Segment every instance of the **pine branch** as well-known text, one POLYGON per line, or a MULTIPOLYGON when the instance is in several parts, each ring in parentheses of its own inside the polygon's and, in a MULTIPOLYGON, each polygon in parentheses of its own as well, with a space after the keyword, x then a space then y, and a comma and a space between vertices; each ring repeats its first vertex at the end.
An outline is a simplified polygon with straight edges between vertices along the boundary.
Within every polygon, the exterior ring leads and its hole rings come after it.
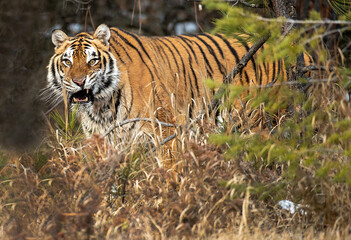
MULTIPOLYGON (((304 84, 303 82, 299 81, 284 81, 286 82, 282 82, 273 84, 269 83, 265 85, 259 85, 251 88, 267 88, 283 86, 283 85, 290 86, 304 84)), ((319 83, 326 83, 339 82, 340 80, 336 78, 332 78, 334 79, 309 79, 306 83, 306 84, 319 83)))
POLYGON ((335 69, 334 67, 330 67, 327 69, 326 67, 322 66, 312 65, 308 65, 310 66, 307 66, 301 69, 304 73, 311 71, 334 71, 335 69))
POLYGON ((220 98, 226 90, 226 85, 231 83, 237 74, 241 72, 243 68, 247 65, 248 62, 253 56, 262 46, 268 39, 270 36, 270 34, 268 34, 262 38, 250 48, 247 52, 240 60, 237 64, 231 71, 224 79, 223 81, 223 85, 219 88, 213 97, 213 98, 209 107, 209 112, 211 112, 219 106, 220 102, 220 98))

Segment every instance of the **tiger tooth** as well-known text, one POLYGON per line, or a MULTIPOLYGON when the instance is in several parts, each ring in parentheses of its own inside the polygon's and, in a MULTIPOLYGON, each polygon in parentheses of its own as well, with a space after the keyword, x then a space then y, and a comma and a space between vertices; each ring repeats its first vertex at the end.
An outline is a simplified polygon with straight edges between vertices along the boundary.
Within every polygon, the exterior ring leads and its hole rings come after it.
POLYGON ((76 103, 78 100, 78 99, 74 97, 73 99, 76 103))
POLYGON ((88 97, 86 97, 84 101, 88 101, 88 97))
POLYGON ((87 88, 86 91, 87 95, 89 91, 87 88))

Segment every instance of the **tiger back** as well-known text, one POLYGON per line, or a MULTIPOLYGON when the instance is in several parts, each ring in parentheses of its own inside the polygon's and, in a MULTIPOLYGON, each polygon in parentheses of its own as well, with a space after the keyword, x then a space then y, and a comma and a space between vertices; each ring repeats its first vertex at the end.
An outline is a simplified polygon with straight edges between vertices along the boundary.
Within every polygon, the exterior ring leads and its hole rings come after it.
MULTIPOLYGON (((190 116, 194 107, 203 107, 202 98, 210 99, 213 93, 205 87, 204 79, 209 78, 221 83, 231 69, 235 66, 251 46, 236 40, 227 39, 220 35, 201 34, 160 37, 149 37, 141 36, 116 28, 110 28, 103 24, 96 29, 95 34, 81 33, 73 37, 69 37, 63 32, 59 30, 53 31, 52 40, 55 46, 55 53, 49 62, 47 80, 52 96, 57 99, 62 98, 64 91, 71 106, 77 106, 84 131, 88 135, 95 132, 102 134, 119 122, 134 118, 154 117, 161 121, 173 123, 180 123, 190 111, 190 116)), ((233 80, 233 84, 252 86, 264 85, 273 81, 280 75, 287 78, 282 61, 259 64, 253 56, 242 71, 233 80)), ((150 133, 153 127, 148 123, 135 121, 125 127, 123 131, 142 131, 150 133)))

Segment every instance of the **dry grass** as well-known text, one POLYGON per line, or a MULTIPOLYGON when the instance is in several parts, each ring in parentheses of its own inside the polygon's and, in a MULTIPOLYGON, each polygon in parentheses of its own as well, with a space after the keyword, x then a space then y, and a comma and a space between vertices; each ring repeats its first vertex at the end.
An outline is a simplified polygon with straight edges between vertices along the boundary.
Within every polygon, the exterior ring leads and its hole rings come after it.
MULTIPOLYGON (((197 239, 344 239, 350 238, 351 202, 349 198, 350 186, 342 182, 335 182, 328 178, 318 183, 315 179, 317 169, 300 164, 300 176, 287 182, 284 174, 289 164, 279 163, 265 165, 245 160, 245 154, 230 157, 226 154, 227 146, 216 146, 209 143, 207 136, 212 133, 224 132, 232 135, 235 129, 242 139, 258 134, 263 141, 268 141, 276 130, 269 129, 267 115, 262 104, 253 110, 248 103, 246 111, 223 110, 221 114, 226 123, 226 128, 220 128, 210 121, 200 121, 194 126, 191 134, 184 133, 177 136, 178 152, 172 155, 172 163, 175 168, 167 168, 164 163, 169 160, 169 155, 160 151, 150 154, 141 148, 142 144, 135 139, 125 140, 113 148, 99 134, 82 141, 67 141, 54 131, 34 153, 22 154, 3 152, 0 156, 1 167, 0 200, 0 238, 5 239, 197 239), (293 214, 277 206, 279 195, 291 200, 299 199, 307 214, 302 214, 298 211, 293 214), (258 187, 275 188, 280 183, 284 183, 283 189, 267 192, 264 198, 258 187)), ((314 106, 320 108, 326 107, 332 103, 339 102, 338 107, 333 109, 333 114, 339 115, 344 119, 350 119, 350 102, 345 101, 342 96, 343 90, 330 84, 314 89, 319 93, 315 99, 314 106)), ((318 139, 328 135, 333 123, 326 119, 323 126, 319 126, 319 130, 311 138, 318 139)), ((319 161, 330 161, 331 157, 341 162, 351 160, 335 152, 321 157, 319 161)), ((271 115, 275 129, 279 129, 284 120, 290 117, 279 115, 271 115)))

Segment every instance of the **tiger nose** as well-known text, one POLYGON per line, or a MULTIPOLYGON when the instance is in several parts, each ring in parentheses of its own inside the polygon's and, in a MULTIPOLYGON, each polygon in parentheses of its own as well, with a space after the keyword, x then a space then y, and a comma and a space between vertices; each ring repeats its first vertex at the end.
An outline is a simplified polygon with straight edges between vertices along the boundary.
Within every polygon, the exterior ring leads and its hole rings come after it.
POLYGON ((76 79, 73 80, 74 84, 75 82, 78 86, 83 87, 84 85, 84 83, 86 79, 85 77, 78 80, 76 79))

